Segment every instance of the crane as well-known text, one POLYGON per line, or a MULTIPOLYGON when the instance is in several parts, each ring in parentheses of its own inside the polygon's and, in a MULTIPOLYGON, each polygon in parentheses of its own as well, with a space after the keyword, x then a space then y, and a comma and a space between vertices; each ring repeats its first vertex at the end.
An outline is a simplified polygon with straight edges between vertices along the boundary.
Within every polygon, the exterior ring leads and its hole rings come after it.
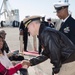
POLYGON ((19 26, 19 10, 18 9, 14 9, 14 10, 9 9, 8 2, 8 0, 3 0, 0 10, 0 17, 3 16, 4 16, 4 19, 6 20, 1 21, 1 25, 4 26, 15 26, 13 27, 19 26))

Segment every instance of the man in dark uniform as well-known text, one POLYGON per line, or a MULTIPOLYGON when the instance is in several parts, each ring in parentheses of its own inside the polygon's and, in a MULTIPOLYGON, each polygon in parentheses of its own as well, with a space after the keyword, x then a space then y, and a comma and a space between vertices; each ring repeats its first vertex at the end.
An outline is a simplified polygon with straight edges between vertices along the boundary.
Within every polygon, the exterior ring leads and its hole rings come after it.
POLYGON ((23 33, 23 39, 24 47, 24 51, 27 51, 27 47, 28 37, 28 29, 24 27, 23 21, 22 20, 20 26, 19 30, 20 28, 20 33, 23 33))
POLYGON ((62 19, 61 27, 60 27, 59 31, 61 31, 63 33, 75 44, 75 18, 74 20, 71 16, 71 13, 70 15, 68 11, 70 10, 68 10, 69 4, 64 2, 59 2, 54 4, 54 8, 56 9, 57 15, 60 19, 62 19))

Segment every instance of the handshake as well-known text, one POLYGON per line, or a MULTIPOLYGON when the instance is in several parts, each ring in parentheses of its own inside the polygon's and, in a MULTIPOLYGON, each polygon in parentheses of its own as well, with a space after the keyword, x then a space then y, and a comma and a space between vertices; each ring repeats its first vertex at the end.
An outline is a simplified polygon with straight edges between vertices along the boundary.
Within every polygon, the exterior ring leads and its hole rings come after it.
POLYGON ((21 63, 23 68, 27 68, 31 65, 29 60, 23 60, 19 63, 21 63))

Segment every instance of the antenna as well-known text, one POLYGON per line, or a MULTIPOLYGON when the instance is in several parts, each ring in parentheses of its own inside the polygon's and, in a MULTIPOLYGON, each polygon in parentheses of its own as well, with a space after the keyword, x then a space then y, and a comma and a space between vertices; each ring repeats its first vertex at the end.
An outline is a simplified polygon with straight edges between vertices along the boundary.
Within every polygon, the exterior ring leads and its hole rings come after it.
POLYGON ((68 3, 70 1, 68 0, 63 1, 68 3))

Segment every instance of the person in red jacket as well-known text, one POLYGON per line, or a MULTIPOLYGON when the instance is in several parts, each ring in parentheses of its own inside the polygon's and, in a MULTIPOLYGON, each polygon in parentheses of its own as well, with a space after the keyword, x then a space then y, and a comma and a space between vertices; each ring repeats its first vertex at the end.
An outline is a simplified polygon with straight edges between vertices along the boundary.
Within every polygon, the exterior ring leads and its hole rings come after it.
MULTIPOLYGON (((14 64, 9 60, 5 51, 4 50, 4 40, 2 36, 0 34, 0 62, 6 69, 9 68, 14 67, 14 64)), ((17 69, 16 67, 15 70, 13 70, 11 69, 10 73, 9 70, 7 70, 3 69, 5 70, 0 72, 2 72, 7 71, 8 71, 8 74, 7 75, 12 75, 12 73, 16 73, 17 74, 16 72, 18 72, 16 71, 22 68, 22 65, 19 65, 17 69)), ((5 75, 7 74, 2 74, 0 73, 0 75, 5 75)), ((24 63, 24 59, 23 62, 21 63, 24 63)), ((15 64, 16 64, 16 63, 15 62, 15 64)), ((23 68, 24 68, 24 67, 23 66, 23 68)), ((26 68, 26 67, 25 66, 25 68, 26 68)), ((25 71, 24 70, 24 72, 25 72, 25 71)))
POLYGON ((24 59, 22 62, 12 67, 7 69, 8 68, 5 68, 0 62, 0 75, 13 75, 15 73, 25 65, 24 59))

